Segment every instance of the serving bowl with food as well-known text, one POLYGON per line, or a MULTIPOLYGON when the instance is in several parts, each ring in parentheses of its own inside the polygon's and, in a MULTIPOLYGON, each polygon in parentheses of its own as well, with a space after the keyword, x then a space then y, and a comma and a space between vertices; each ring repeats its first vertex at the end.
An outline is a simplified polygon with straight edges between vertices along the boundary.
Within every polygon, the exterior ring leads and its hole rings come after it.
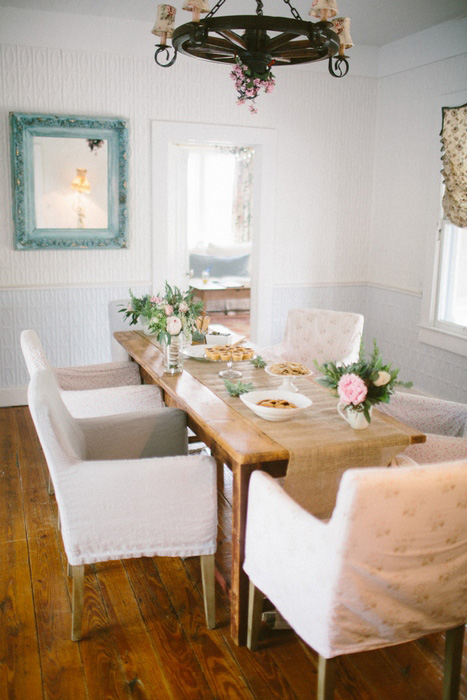
POLYGON ((282 388, 271 390, 257 390, 242 394, 239 397, 245 405, 261 418, 272 421, 284 421, 296 417, 302 413, 312 405, 312 400, 303 394, 284 391, 282 388))
POLYGON ((265 369, 265 372, 271 376, 279 377, 283 380, 280 388, 285 391, 294 392, 298 392, 299 390, 293 382, 294 378, 305 376, 309 376, 313 374, 311 370, 302 364, 297 362, 288 362, 285 361, 268 365, 265 369))

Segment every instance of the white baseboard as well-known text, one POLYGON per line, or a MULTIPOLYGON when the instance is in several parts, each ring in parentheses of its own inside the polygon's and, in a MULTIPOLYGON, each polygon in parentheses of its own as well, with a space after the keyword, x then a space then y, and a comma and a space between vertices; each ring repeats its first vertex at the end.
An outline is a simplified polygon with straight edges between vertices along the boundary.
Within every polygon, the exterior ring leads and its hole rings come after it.
POLYGON ((4 388, 0 389, 0 408, 6 407, 27 405, 27 386, 22 386, 20 387, 4 388))

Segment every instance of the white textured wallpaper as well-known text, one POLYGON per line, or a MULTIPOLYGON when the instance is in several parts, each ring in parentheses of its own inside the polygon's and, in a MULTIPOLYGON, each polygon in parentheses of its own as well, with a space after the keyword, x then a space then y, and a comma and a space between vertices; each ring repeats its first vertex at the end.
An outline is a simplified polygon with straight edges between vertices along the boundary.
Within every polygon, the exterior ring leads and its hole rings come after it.
MULTIPOLYGON (((465 79, 465 55, 379 79, 352 75, 340 81, 330 78, 326 69, 278 69, 276 92, 259 99, 257 116, 237 106, 228 68, 180 58, 173 69, 159 69, 148 54, 123 55, 99 50, 99 21, 105 29, 107 48, 112 26, 102 18, 92 17, 92 43, 78 51, 60 47, 60 32, 41 46, 15 45, 14 13, 7 12, 8 40, 0 50, 0 388, 19 386, 27 380, 19 348, 19 332, 26 327, 35 328, 43 338, 52 361, 58 364, 98 362, 109 359, 106 301, 124 296, 129 286, 144 290, 150 283, 153 250, 166 232, 157 228, 154 241, 151 214, 152 190, 151 129, 152 120, 263 127, 277 131, 276 224, 269 236, 276 260, 271 275, 275 286, 276 332, 289 308, 302 300, 312 304, 317 286, 324 290, 318 298, 336 308, 352 303, 353 311, 365 311, 367 335, 381 334, 387 307, 366 285, 367 281, 420 293, 425 236, 431 235, 433 211, 438 206, 434 192, 439 144, 432 134, 439 127, 432 106, 439 93, 458 90, 465 79), (130 139, 129 216, 130 244, 127 250, 69 251, 14 251, 11 212, 8 113, 14 111, 125 117, 129 120, 130 139)), ((438 359, 438 380, 430 384, 426 352, 419 353, 415 344, 412 370, 416 369, 427 390, 450 399, 456 395, 448 371, 438 359)), ((407 323, 412 324, 410 338, 414 340, 418 310, 414 307, 407 318, 390 312, 391 352, 406 363, 407 323)), ((458 371, 464 358, 440 355, 458 371)), ((69 27, 72 16, 62 15, 53 27, 69 27)), ((20 21, 37 21, 38 13, 22 13, 20 21)), ((390 303, 407 307, 407 299, 395 296, 390 303)))

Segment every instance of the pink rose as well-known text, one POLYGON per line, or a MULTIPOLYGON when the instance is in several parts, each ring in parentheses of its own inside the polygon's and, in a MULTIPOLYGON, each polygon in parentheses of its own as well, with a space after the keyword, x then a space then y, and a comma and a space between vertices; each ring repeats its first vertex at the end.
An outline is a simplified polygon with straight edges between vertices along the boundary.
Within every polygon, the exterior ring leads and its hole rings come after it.
POLYGON ((179 311, 182 313, 184 313, 188 311, 188 304, 185 302, 181 302, 179 305, 179 311))
POLYGON ((338 394, 342 402, 347 405, 352 404, 355 406, 363 402, 367 395, 367 387, 362 379, 358 375, 351 373, 345 374, 340 378, 337 386, 338 394))
POLYGON ((162 300, 160 297, 156 296, 151 296, 150 298, 150 302, 155 304, 159 304, 162 300))
POLYGON ((166 304, 164 307, 164 311, 166 315, 167 316, 171 316, 173 313, 173 306, 169 304, 166 304))
POLYGON ((181 319, 176 316, 170 316, 167 320, 167 330, 170 335, 177 335, 180 333, 182 326, 181 319))

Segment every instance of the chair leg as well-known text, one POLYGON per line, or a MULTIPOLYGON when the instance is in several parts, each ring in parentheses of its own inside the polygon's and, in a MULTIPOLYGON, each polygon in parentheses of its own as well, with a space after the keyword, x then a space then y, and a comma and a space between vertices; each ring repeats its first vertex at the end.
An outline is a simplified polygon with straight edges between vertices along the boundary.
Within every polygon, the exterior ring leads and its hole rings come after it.
POLYGON ((250 651, 254 651, 257 649, 260 629, 263 604, 264 597, 260 590, 259 591, 250 579, 249 586, 248 617, 247 642, 247 646, 250 651))
POLYGON ((54 495, 54 488, 53 483, 49 472, 48 480, 48 484, 47 488, 49 496, 50 495, 54 495))
POLYGON ((443 700, 458 700, 459 695, 461 671, 465 626, 464 624, 456 628, 447 631, 446 633, 443 695, 443 700))
POLYGON ((214 554, 209 555, 201 555, 200 559, 201 563, 201 567, 203 591, 205 613, 207 628, 210 629, 214 629, 216 625, 215 614, 215 561, 214 554))
POLYGON ((72 566, 73 583, 72 596, 72 631, 71 638, 74 642, 80 640, 82 636, 82 621, 84 598, 84 565, 80 565, 76 566, 72 566))
POLYGON ((317 700, 333 700, 334 696, 334 688, 336 664, 336 658, 328 659, 324 658, 320 654, 318 664, 318 687, 317 700))

